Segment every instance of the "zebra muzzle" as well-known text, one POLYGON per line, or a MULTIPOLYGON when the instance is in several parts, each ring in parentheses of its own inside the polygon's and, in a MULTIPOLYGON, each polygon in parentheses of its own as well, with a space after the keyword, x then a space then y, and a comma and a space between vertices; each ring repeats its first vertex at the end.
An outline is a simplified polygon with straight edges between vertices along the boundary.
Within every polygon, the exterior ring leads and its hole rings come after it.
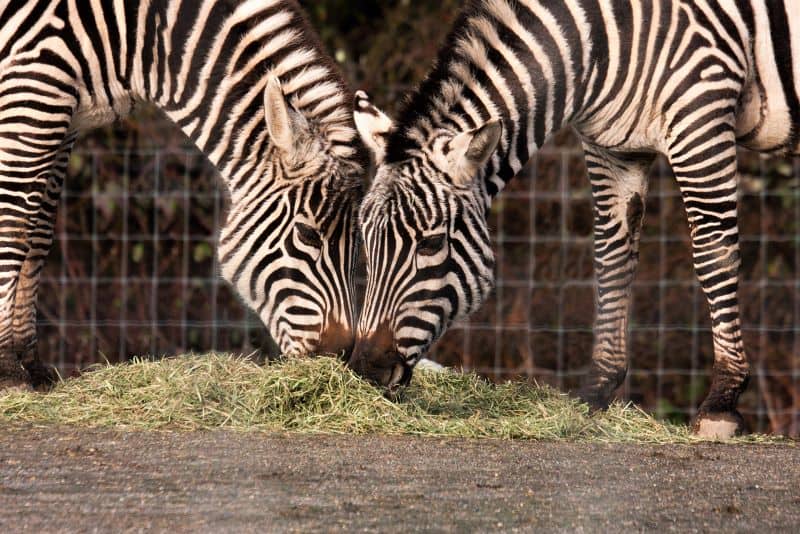
POLYGON ((348 364, 351 369, 363 378, 376 385, 387 389, 387 396, 395 396, 398 390, 410 382, 412 375, 412 367, 393 349, 387 350, 367 341, 359 340, 356 345, 348 364))
POLYGON ((329 320, 328 325, 321 334, 320 338, 319 353, 336 355, 346 361, 349 359, 352 353, 354 344, 354 334, 350 329, 334 320, 329 320))

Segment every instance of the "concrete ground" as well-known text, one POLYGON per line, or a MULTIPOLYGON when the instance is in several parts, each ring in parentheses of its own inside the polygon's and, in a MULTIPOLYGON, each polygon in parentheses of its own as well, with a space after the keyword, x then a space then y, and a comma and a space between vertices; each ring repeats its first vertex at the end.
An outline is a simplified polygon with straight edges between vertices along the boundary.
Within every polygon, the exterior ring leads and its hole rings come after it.
POLYGON ((800 532, 800 448, 796 445, 733 446, 719 445, 685 446, 600 445, 428 439, 408 437, 290 436, 217 432, 195 433, 151 433, 0 426, 0 532, 160 531, 193 532, 378 531, 382 532, 559 531, 747 531, 800 532))

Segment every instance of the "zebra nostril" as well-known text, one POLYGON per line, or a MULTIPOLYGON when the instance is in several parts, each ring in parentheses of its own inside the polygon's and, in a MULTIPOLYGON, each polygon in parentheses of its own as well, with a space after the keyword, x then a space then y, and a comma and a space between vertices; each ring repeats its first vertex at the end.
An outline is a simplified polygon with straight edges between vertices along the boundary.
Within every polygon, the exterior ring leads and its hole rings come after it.
POLYGON ((411 381, 413 374, 413 367, 404 362, 403 367, 403 374, 400 381, 400 386, 408 386, 411 381))
POLYGON ((358 342, 355 347, 349 360, 347 365, 357 374, 366 380, 379 387, 390 387, 397 379, 397 374, 396 355, 393 353, 388 354, 372 350, 370 346, 362 342, 358 342))
POLYGON ((391 389, 396 388, 402 385, 402 381, 405 373, 403 365, 399 363, 395 365, 389 380, 388 383, 388 387, 391 389))
MULTIPOLYGON (((403 390, 410 382, 413 372, 412 367, 401 361, 394 366, 391 372, 390 378, 384 394, 389 400, 396 401, 401 398, 403 390)), ((395 356, 399 359, 399 355, 395 356)))

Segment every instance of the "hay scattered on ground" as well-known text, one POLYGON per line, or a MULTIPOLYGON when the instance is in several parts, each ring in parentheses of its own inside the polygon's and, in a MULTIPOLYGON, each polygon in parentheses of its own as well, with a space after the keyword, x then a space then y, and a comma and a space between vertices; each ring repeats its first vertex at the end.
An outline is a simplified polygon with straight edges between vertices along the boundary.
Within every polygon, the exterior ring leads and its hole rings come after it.
MULTIPOLYGON (((261 367, 249 359, 220 355, 174 357, 158 361, 136 360, 126 364, 97 367, 78 378, 59 383, 49 394, 15 393, 0 397, 0 421, 40 424, 59 424, 144 430, 165 429, 181 430, 232 429, 246 431, 365 434, 374 433, 448 437, 655 443, 686 443, 696 441, 687 428, 659 421, 631 405, 614 404, 607 412, 589 416, 588 408, 554 389, 516 382, 494 385, 471 373, 419 371, 399 402, 388 401, 379 390, 360 379, 334 358, 290 359, 261 367)), ((761 441, 767 438, 752 435, 747 441, 761 441)))

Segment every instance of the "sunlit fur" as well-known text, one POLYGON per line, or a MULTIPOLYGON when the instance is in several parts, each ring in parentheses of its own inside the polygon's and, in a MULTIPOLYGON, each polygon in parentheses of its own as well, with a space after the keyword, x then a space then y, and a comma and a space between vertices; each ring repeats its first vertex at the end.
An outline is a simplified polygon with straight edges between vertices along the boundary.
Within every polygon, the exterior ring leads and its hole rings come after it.
MULTIPOLYGON (((776 154, 800 154, 800 19, 795 1, 655 0, 651 2, 590 0, 471 0, 460 15, 430 74, 401 110, 396 126, 362 97, 356 98, 356 124, 379 163, 376 179, 364 203, 361 222, 370 266, 368 291, 351 365, 379 383, 399 374, 380 370, 397 363, 383 354, 400 351, 414 363, 453 318, 479 305, 486 291, 468 291, 476 277, 489 280, 490 255, 483 251, 488 231, 485 216, 493 200, 551 134, 565 125, 573 125, 583 142, 594 205, 597 314, 592 366, 582 397, 596 407, 605 407, 626 373, 627 326, 630 288, 637 263, 649 168, 658 153, 664 154, 675 172, 688 215, 696 273, 709 302, 715 354, 711 392, 700 407, 698 420, 719 417, 741 421, 734 408, 750 371, 742 340, 738 295, 739 250, 737 216, 737 145, 776 154), (438 270, 414 271, 409 263, 422 243, 422 230, 429 231, 435 212, 449 214, 448 227, 462 227, 482 249, 470 264, 445 263, 438 270), (499 118, 503 133, 484 165, 473 168, 457 147, 471 146, 465 154, 480 153, 486 143, 469 144, 499 118), (452 301, 427 308, 427 295, 450 294, 452 301), (464 204, 473 208, 465 218, 458 211, 464 204), (403 326, 413 320, 414 330, 403 326)), ((458 239, 449 235, 451 250, 458 239)))
POLYGON ((237 287, 244 301, 258 313, 285 354, 318 351, 346 352, 353 343, 352 276, 356 254, 355 210, 360 201, 365 157, 352 120, 352 97, 334 63, 327 57, 296 0, 7 0, 0 4, 0 283, 0 387, 30 382, 36 362, 35 302, 39 273, 52 242, 52 227, 75 133, 106 124, 128 113, 136 101, 148 101, 162 110, 215 165, 230 196, 229 213, 221 232, 219 249, 223 276, 237 287))

